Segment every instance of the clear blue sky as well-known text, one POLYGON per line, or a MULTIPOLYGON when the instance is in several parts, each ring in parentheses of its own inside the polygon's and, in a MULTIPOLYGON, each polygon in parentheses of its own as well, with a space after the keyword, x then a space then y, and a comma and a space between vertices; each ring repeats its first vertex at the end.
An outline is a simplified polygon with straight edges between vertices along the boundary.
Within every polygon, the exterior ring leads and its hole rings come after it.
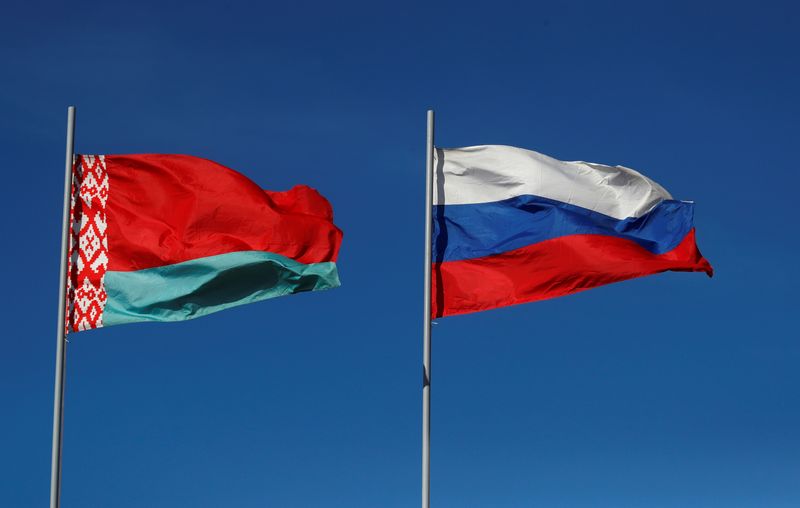
POLYGON ((800 11, 790 2, 496 2, 470 4, 235 2, 202 3, 16 2, 4 5, 0 47, 1 133, 7 232, 2 251, 4 328, 0 358, 0 507, 45 507, 48 498, 60 211, 66 105, 78 105, 77 150, 84 153, 184 153, 207 157, 241 171, 266 188, 280 190, 301 182, 316 187, 330 199, 345 237, 340 259, 342 288, 248 305, 187 323, 129 325, 71 336, 67 370, 63 507, 414 507, 419 501, 424 132, 426 107, 437 109, 439 146, 508 143, 569 160, 579 159, 636 167, 682 199, 696 200, 697 241, 718 275, 667 274, 616 284, 565 298, 443 320, 434 327, 432 500, 434 508, 499 507, 795 507, 800 505, 800 348, 797 335, 798 240, 797 225, 800 11))

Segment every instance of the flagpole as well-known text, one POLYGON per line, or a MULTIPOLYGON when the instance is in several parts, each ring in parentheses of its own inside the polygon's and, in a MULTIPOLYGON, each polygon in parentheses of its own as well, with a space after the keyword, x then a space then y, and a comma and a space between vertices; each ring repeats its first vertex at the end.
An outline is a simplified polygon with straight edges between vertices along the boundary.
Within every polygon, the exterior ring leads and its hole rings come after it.
POLYGON ((431 273, 432 239, 433 173, 434 131, 434 110, 427 110, 426 172, 425 223, 424 289, 423 349, 423 384, 422 433, 422 508, 430 508, 430 417, 431 395, 431 273))
POLYGON ((62 232, 60 258, 59 291, 55 376, 53 425, 51 471, 50 508, 59 508, 60 502, 63 414, 64 381, 65 375, 66 349, 65 316, 66 308, 67 263, 69 240, 72 172, 74 153, 75 107, 69 106, 67 113, 66 155, 65 164, 64 193, 62 219, 62 232))

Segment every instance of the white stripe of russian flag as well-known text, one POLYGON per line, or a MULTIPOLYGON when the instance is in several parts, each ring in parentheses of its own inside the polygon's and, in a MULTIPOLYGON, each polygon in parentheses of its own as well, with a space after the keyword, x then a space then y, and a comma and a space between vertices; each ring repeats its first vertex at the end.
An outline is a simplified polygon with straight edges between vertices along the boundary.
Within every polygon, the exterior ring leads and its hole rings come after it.
POLYGON ((629 168, 582 162, 564 162, 533 151, 502 145, 485 145, 452 149, 436 149, 435 154, 434 205, 472 204, 499 201, 523 195, 532 195, 581 207, 618 219, 635 218, 647 213, 661 201, 672 199, 671 195, 657 183, 629 168))

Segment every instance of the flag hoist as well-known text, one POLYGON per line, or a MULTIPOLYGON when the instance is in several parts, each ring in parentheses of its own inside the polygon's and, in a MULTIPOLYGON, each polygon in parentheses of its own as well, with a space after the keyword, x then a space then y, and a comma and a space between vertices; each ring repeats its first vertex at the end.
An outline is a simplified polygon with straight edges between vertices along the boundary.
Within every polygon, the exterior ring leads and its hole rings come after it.
POLYGON ((50 508, 58 508, 60 503, 63 415, 63 406, 66 348, 66 322, 65 318, 66 310, 67 273, 69 245, 70 211, 72 180, 72 171, 74 155, 74 138, 76 111, 74 106, 69 106, 67 118, 65 173, 62 218, 62 230, 59 281, 59 293, 55 374, 54 407, 51 466, 50 508))
POLYGON ((434 147, 434 112, 427 112, 423 351, 422 508, 430 507, 431 319, 479 311, 562 296, 607 284, 666 271, 695 271, 713 275, 713 269, 696 246, 693 220, 694 202, 675 200, 661 185, 630 168, 578 161, 564 162, 533 151, 508 146, 490 145, 445 149, 434 147))
POLYGON ((423 374, 422 441, 422 508, 430 507, 430 472, 431 376, 431 282, 432 248, 432 215, 434 139, 434 110, 427 111, 426 161, 425 228, 424 280, 423 341, 423 374))
POLYGON ((125 155, 74 155, 75 107, 68 108, 68 119, 57 338, 51 489, 51 508, 58 508, 60 495, 64 376, 67 333, 142 321, 183 321, 239 305, 290 294, 334 288, 340 286, 336 264, 342 233, 333 223, 333 208, 319 192, 302 184, 284 192, 267 191, 239 173, 209 160, 185 155, 147 154, 125 155))

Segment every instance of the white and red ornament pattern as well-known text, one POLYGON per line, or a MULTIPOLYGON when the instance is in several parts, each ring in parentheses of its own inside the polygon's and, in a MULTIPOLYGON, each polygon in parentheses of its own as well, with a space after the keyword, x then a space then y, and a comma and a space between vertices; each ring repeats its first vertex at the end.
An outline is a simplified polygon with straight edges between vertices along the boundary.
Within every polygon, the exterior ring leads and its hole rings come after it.
POLYGON ((107 220, 106 205, 109 193, 109 182, 104 156, 78 155, 73 166, 73 179, 71 207, 67 292, 67 331, 80 331, 102 327, 102 318, 107 296, 104 286, 104 279, 108 264, 107 220))

